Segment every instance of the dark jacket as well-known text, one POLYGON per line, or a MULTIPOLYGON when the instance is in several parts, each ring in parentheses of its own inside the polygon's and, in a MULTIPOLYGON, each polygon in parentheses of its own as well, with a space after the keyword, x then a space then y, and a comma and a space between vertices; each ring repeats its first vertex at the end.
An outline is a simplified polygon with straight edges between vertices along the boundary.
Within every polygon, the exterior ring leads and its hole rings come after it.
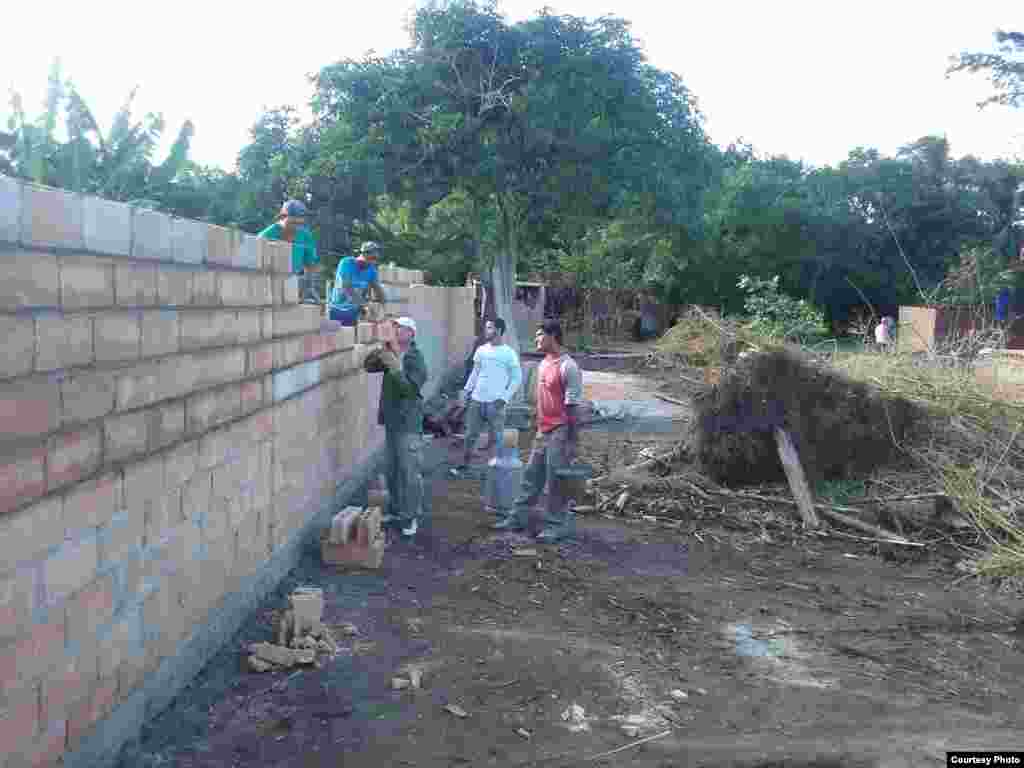
POLYGON ((388 370, 374 353, 370 353, 364 364, 364 368, 371 373, 384 372, 378 414, 378 424, 383 425, 386 429, 397 432, 422 433, 423 410, 421 390, 428 377, 425 359, 413 340, 404 356, 401 373, 395 373, 388 370))

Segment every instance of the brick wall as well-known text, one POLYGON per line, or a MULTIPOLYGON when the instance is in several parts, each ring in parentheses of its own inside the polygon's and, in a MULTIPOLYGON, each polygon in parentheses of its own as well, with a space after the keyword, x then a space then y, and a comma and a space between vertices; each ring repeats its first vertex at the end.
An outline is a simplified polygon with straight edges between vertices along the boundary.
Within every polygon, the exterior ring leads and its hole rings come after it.
MULTIPOLYGON (((360 362, 387 329, 370 324, 322 333, 319 308, 299 304, 296 279, 288 275, 289 245, 109 201, 26 184, 0 175, 0 691, 0 766, 101 764, 180 688, 290 565, 311 527, 337 509, 369 470, 384 439, 375 417, 381 377, 363 374, 360 362)), ((473 344, 472 290, 422 286, 422 273, 384 266, 381 279, 420 326, 419 340, 430 369, 429 395, 451 363, 461 361, 473 344)))

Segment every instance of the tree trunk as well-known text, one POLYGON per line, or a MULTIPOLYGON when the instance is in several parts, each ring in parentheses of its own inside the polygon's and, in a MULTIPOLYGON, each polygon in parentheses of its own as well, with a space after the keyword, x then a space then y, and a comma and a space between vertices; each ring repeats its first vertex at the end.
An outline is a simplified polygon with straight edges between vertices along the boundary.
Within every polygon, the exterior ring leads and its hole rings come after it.
MULTIPOLYGON (((515 323, 512 309, 515 291, 515 282, 518 257, 518 242, 516 229, 507 204, 502 202, 499 196, 498 204, 499 214, 500 240, 501 244, 496 254, 491 272, 496 314, 506 321, 505 342, 519 354, 521 349, 521 341, 518 337, 518 330, 515 323)), ((525 383, 512 398, 513 403, 520 404, 524 402, 525 383)))

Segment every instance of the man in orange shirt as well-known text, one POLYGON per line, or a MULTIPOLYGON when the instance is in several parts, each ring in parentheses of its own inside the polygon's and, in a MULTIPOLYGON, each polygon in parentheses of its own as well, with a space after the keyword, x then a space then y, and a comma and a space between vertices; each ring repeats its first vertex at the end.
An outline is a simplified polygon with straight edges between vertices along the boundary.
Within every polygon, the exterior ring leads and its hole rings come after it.
POLYGON ((522 487, 513 512, 505 519, 495 524, 495 530, 523 530, 527 525, 529 510, 536 502, 547 484, 549 488, 543 529, 536 539, 543 543, 553 543, 571 534, 572 523, 568 508, 568 500, 560 493, 560 484, 555 481, 555 472, 569 466, 575 456, 578 438, 579 406, 583 403, 582 376, 578 365, 562 348, 562 328, 556 320, 545 320, 535 335, 536 349, 546 354, 538 368, 536 393, 538 430, 535 437, 528 465, 524 472, 522 487))

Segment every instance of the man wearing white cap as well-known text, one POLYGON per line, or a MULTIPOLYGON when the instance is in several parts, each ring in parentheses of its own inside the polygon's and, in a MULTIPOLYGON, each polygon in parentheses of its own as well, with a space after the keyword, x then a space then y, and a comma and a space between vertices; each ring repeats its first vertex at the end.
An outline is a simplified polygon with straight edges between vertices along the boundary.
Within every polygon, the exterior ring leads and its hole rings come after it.
POLYGON ((421 468, 422 428, 423 415, 421 390, 428 377, 425 360, 415 341, 417 328, 414 319, 407 317, 401 317, 394 321, 394 340, 387 342, 379 352, 367 358, 364 367, 370 373, 384 373, 380 399, 378 423, 385 427, 388 468, 387 477, 391 506, 385 521, 400 524, 403 535, 411 537, 417 532, 422 509, 423 486, 421 468))

